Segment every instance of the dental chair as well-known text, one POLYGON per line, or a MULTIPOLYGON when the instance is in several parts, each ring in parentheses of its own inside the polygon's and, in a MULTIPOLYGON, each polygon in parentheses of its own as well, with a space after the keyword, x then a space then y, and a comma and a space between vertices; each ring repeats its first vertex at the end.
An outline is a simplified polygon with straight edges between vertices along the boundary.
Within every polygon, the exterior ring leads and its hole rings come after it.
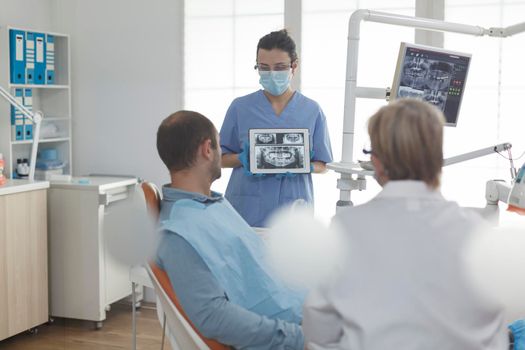
MULTIPOLYGON (((169 277, 166 272, 153 262, 150 262, 146 268, 149 276, 153 284, 155 291, 164 313, 163 328, 163 337, 162 346, 164 342, 165 327, 167 325, 179 349, 184 350, 227 350, 231 348, 211 339, 203 337, 186 315, 171 284, 169 277)), ((145 181, 140 184, 145 197, 148 213, 158 222, 160 212, 161 194, 158 188, 153 184, 145 181)))

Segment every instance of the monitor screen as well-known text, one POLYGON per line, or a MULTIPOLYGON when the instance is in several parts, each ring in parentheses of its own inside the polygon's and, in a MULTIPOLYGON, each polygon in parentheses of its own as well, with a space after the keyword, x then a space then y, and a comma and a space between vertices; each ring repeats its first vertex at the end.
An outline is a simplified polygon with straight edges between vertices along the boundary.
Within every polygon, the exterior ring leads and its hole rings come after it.
POLYGON ((443 111, 446 119, 446 125, 456 126, 471 57, 471 55, 432 47, 411 44, 402 42, 400 48, 396 71, 392 88, 390 99, 405 98, 405 97, 418 98, 431 103, 443 111))

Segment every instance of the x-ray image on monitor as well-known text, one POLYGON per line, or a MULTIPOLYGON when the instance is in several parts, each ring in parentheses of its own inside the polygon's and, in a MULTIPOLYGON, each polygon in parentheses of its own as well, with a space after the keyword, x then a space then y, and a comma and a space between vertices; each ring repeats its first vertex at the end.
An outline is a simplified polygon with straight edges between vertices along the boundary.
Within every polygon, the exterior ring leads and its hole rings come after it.
POLYGON ((250 129, 250 171, 253 173, 284 173, 288 172, 295 173, 306 173, 310 172, 310 163, 309 134, 308 129, 250 129))
POLYGON ((405 43, 401 43, 397 66, 391 93, 391 99, 404 98, 417 98, 430 103, 442 110, 446 118, 446 125, 455 126, 457 123, 459 111, 471 57, 471 55, 435 48, 405 43))

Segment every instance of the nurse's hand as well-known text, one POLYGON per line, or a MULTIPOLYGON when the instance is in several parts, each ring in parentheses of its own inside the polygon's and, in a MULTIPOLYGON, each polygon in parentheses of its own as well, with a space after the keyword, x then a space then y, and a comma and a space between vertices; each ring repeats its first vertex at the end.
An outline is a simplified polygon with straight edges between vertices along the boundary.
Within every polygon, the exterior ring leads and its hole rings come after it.
POLYGON ((250 173, 249 152, 250 150, 248 142, 244 142, 243 144, 243 148, 241 149, 241 153, 238 154, 238 158, 241 164, 241 166, 245 175, 249 176, 253 176, 260 177, 265 176, 265 174, 255 174, 251 172, 250 173))
POLYGON ((310 153, 310 173, 320 173, 318 174, 326 173, 327 171, 326 163, 325 163, 321 161, 317 161, 313 159, 314 157, 314 150, 311 150, 310 153))
POLYGON ((314 164, 314 162, 313 158, 315 153, 313 149, 311 150, 310 151, 310 173, 314 173, 315 168, 313 162, 314 164))
POLYGON ((245 142, 241 151, 237 156, 245 173, 247 172, 250 173, 246 175, 252 174, 249 171, 249 146, 247 142, 245 142))

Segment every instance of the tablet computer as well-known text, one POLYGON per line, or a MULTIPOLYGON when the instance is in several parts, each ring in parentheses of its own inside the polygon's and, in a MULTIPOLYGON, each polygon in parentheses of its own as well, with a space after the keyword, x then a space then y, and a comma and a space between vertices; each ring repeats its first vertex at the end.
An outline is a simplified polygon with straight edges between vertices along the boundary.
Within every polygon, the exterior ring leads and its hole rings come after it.
POLYGON ((310 173, 310 156, 309 133, 309 129, 249 129, 250 153, 250 171, 255 174, 265 173, 270 174, 287 173, 310 173))

